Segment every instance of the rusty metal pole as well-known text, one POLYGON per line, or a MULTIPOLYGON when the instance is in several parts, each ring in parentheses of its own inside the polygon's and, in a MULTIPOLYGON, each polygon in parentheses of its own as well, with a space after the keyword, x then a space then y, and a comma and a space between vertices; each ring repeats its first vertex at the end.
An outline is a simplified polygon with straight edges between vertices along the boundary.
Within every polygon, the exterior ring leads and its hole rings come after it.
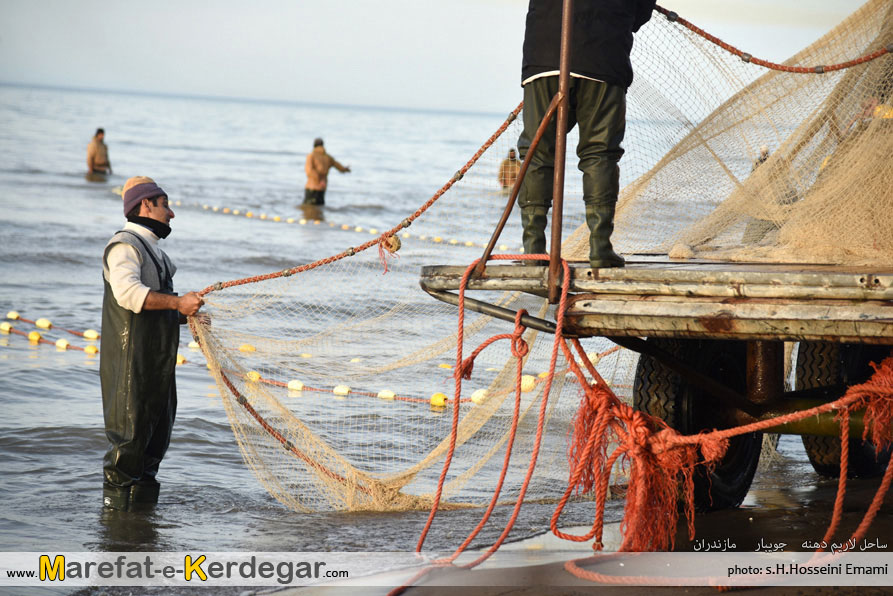
POLYGON ((784 392, 784 345, 782 341, 755 340, 746 342, 746 361, 747 397, 753 404, 765 404, 772 403, 778 400, 784 392))
POLYGON ((561 98, 558 108, 557 119, 552 200, 552 222, 548 284, 549 303, 554 304, 559 300, 559 284, 562 232, 563 197, 565 170, 566 140, 569 111, 570 60, 571 54, 573 16, 573 0, 563 0, 559 66, 559 87, 558 92, 561 98))
POLYGON ((559 99, 557 94, 553 99, 542 120, 530 145, 515 182, 503 213, 490 239, 480 260, 473 273, 473 277, 480 277, 483 273, 494 248, 512 211, 530 163, 550 121, 555 115, 559 99))

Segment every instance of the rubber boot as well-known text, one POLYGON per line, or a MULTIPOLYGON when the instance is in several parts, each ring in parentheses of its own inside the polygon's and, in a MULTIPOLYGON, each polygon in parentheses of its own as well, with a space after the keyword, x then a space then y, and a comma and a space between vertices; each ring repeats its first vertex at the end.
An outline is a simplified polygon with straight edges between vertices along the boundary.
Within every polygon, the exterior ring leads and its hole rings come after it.
POLYGON ((625 266, 625 260, 614 252, 610 239, 614 226, 615 202, 603 205, 586 205, 586 218, 590 233, 590 252, 589 256, 590 264, 593 269, 621 267, 625 266))
POLYGON ((157 503, 160 491, 160 483, 154 479, 148 479, 139 481, 131 487, 130 498, 131 506, 136 505, 153 505, 157 503))
POLYGON ((129 511, 130 505, 130 501, 131 487, 117 487, 104 482, 103 487, 103 507, 121 511, 129 511))
MULTIPOLYGON (((521 208, 521 215, 523 230, 523 246, 525 254, 546 254, 546 244, 545 231, 547 223, 548 208, 540 206, 526 206, 521 208)), ((538 265, 544 265, 549 262, 539 260, 535 261, 524 261, 525 264, 538 265)))

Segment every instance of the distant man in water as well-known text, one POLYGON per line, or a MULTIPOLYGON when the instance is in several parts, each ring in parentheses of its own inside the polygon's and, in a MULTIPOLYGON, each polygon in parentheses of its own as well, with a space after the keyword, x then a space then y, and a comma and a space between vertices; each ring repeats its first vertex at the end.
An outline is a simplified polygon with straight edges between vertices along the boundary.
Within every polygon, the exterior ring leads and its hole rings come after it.
MULTIPOLYGON (((656 0, 590 0, 574 4, 569 92, 569 127, 579 125, 579 141, 577 147, 578 167, 583 173, 583 195, 587 222, 590 232, 589 262, 592 268, 623 267, 625 260, 615 253, 610 240, 614 225, 614 217, 619 188, 619 161, 624 151, 621 145, 625 132, 626 92, 634 77, 630 59, 634 32, 650 19, 656 0)), ((555 0, 530 0, 526 20, 521 77, 524 95, 523 128, 518 144, 519 155, 523 159, 558 87, 562 3, 555 0)), ((528 254, 541 254, 546 252, 545 228, 551 204, 557 118, 553 118, 540 142, 524 179, 518 202, 521 209, 524 251, 528 254)))
POLYGON ((503 189, 508 189, 512 188, 516 181, 520 171, 521 166, 520 162, 517 158, 515 149, 513 148, 508 151, 508 157, 502 161, 499 170, 498 178, 500 184, 503 189))
POLYGON ((307 156, 305 164, 305 171, 307 179, 305 186, 305 196, 303 201, 305 205, 325 205, 325 193, 327 186, 327 178, 329 170, 333 167, 341 173, 350 173, 350 168, 341 164, 325 151, 323 139, 315 138, 313 145, 313 151, 307 156))
POLYGON ((202 298, 194 291, 181 296, 174 293, 172 279, 177 267, 158 246, 158 241, 168 236, 171 230, 169 224, 174 215, 169 206, 168 196, 150 177, 136 177, 128 179, 123 188, 123 210, 128 222, 107 242, 103 257, 104 290, 100 360, 100 374, 106 434, 110 444, 104 459, 103 503, 105 507, 127 511, 136 505, 157 503, 160 486, 155 476, 169 444, 177 406, 175 370, 179 338, 179 326, 187 316, 195 315, 203 304, 202 298))
POLYGON ((758 168, 761 165, 768 160, 769 154, 769 147, 766 145, 762 145, 760 148, 760 153, 757 159, 753 163, 751 173, 755 172, 758 168))
POLYGON ((107 146, 104 142, 104 129, 98 128, 93 138, 88 145, 87 150, 87 162, 89 174, 112 174, 112 169, 108 155, 108 150, 107 146))

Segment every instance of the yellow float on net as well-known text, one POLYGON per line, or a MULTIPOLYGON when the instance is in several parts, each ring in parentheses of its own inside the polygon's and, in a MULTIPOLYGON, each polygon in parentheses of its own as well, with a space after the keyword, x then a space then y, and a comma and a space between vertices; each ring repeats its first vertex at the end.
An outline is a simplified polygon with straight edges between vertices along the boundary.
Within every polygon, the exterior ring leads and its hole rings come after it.
POLYGON ((342 224, 341 227, 342 230, 346 230, 345 231, 350 229, 350 226, 347 224, 342 224))
POLYGON ((358 363, 362 361, 362 359, 357 357, 358 358, 353 358, 348 362, 353 363, 358 363))
POLYGON ((470 247, 474 247, 475 245, 476 244, 472 241, 466 241, 464 244, 465 246, 470 247))
POLYGON ((378 398, 388 400, 394 400, 396 396, 394 392, 390 390, 381 390, 377 395, 378 398))
POLYGON ((232 212, 233 215, 240 215, 240 210, 238 209, 233 209, 232 212))
POLYGON ((363 232, 363 228, 360 226, 356 226, 354 229, 355 232, 363 232))
POLYGON ((52 323, 48 319, 44 318, 40 318, 35 321, 35 326, 42 329, 48 330, 52 328, 52 323))
POLYGON ((508 251, 508 246, 504 244, 500 244, 502 245, 499 245, 499 250, 502 251, 508 251))
POLYGON ((83 332, 83 337, 86 339, 90 340, 94 340, 99 339, 99 334, 96 330, 90 329, 88 329, 83 332))
POLYGON ((401 235, 403 239, 408 239, 411 237, 411 233, 409 232, 405 232, 401 235))
POLYGON ((94 355, 99 352, 99 349, 94 345, 89 345, 84 348, 84 352, 89 355, 94 355))
POLYGON ((450 245, 458 245, 459 243, 460 242, 456 239, 450 239, 449 242, 450 245))
POLYGON ((36 331, 32 331, 28 334, 28 338, 30 342, 34 343, 38 343, 42 337, 40 333, 36 331))
POLYGON ((256 348, 252 345, 247 343, 239 346, 239 351, 242 352, 255 352, 256 348))
POLYGON ((261 376, 259 372, 251 370, 247 372, 246 376, 250 382, 258 382, 261 378, 261 376))
POLYGON ((306 225, 308 222, 308 220, 304 218, 301 218, 298 223, 301 225, 306 225))
POLYGON ((545 371, 538 374, 538 378, 543 379, 548 378, 550 374, 549 371, 545 371))
POLYGON ((188 347, 191 349, 199 349, 200 347, 200 345, 194 340, 193 340, 188 343, 188 347))
POLYGON ((187 362, 187 360, 185 356, 181 354, 177 353, 176 361, 177 365, 181 365, 187 362))
POLYGON ((70 345, 68 341, 63 338, 59 338, 55 343, 56 348, 63 351, 67 349, 70 345))
POLYGON ((221 211, 225 214, 227 214, 231 213, 231 212, 230 208, 226 207, 221 211))
POLYGON ((263 213, 261 215, 260 213, 259 219, 264 220, 268 219, 267 218, 267 215, 263 213))
POLYGON ((377 228, 371 228, 367 231, 371 234, 374 235, 378 234, 378 232, 377 228))
POLYGON ((250 211, 247 211, 245 214, 246 217, 248 218, 252 218, 254 214, 250 211))
POLYGON ((287 389, 290 391, 303 391, 304 385, 301 381, 297 380, 290 380, 287 385, 287 389))
POLYGON ((294 218, 287 218, 285 223, 292 224, 296 221, 295 220, 294 218))
POLYGON ((6 316, 6 318, 13 320, 17 320, 21 317, 20 316, 18 312, 13 310, 14 311, 9 311, 6 316))
POLYGON ((439 236, 436 236, 432 239, 434 243, 442 243, 443 239, 439 236))
POLYGON ((488 389, 479 389, 474 391, 471 397, 472 403, 479 405, 483 403, 487 400, 488 396, 488 389))
POLYGON ((218 212, 220 208, 217 206, 213 206, 212 209, 213 212, 218 212))
POLYGON ((9 334, 12 327, 10 323, 3 321, 5 322, 0 323, 0 333, 7 334, 9 334))
POLYGON ((589 352, 591 353, 587 353, 587 357, 593 365, 594 366, 598 364, 601 358, 601 355, 595 352, 589 352))
POLYGON ((205 204, 202 205, 203 210, 208 210, 210 208, 209 205, 205 204))
POLYGON ((433 394, 430 399, 431 406, 436 407, 444 407, 448 397, 444 394, 439 392, 433 394))
POLYGON ((453 368, 452 365, 446 363, 442 363, 438 365, 439 368, 446 369, 451 369, 453 368))
POLYGON ((307 358, 312 358, 312 354, 307 353, 303 353, 299 355, 302 358, 309 359, 307 358))
POLYGON ((279 216, 277 215, 272 218, 272 220, 275 222, 279 222, 283 219, 279 216))
POLYGON ((338 385, 333 388, 333 394, 341 396, 346 396, 350 394, 351 390, 349 386, 345 385, 338 385))
POLYGON ((524 375, 521 379, 521 388, 522 392, 529 392, 533 390, 536 386, 537 381, 535 377, 531 375, 524 375))

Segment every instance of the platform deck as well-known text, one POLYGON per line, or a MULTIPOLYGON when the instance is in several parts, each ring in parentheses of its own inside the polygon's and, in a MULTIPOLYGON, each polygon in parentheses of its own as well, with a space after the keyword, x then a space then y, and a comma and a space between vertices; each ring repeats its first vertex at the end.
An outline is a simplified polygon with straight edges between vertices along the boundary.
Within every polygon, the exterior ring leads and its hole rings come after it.
MULTIPOLYGON (((893 266, 889 268, 802 264, 736 263, 708 261, 675 261, 668 259, 631 260, 624 268, 592 270, 585 262, 571 265, 570 292, 573 296, 565 314, 567 332, 581 336, 692 337, 720 339, 760 339, 794 341, 800 340, 893 344, 893 266)), ((547 267, 519 264, 490 264, 482 277, 471 279, 467 296, 478 298, 481 291, 521 291, 544 296, 547 291, 547 267)), ((420 281, 424 289, 436 292, 456 292, 465 268, 456 266, 423 266, 420 281)))

